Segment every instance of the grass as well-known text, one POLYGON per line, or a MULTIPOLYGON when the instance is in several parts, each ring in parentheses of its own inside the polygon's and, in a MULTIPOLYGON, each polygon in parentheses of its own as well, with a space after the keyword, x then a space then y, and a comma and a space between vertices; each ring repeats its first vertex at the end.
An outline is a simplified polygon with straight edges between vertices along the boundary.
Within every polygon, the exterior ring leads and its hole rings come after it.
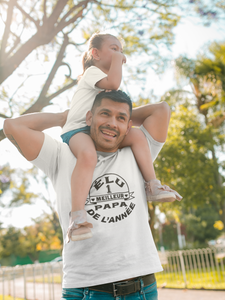
POLYGON ((202 270, 198 270, 195 272, 186 271, 186 281, 187 285, 185 286, 183 275, 181 272, 172 272, 168 273, 164 272, 158 273, 156 275, 157 283, 158 287, 175 288, 181 289, 185 288, 192 289, 224 289, 225 291, 225 272, 219 271, 221 272, 213 271, 212 270, 205 272, 200 271, 202 270))
MULTIPOLYGON (((45 276, 44 279, 44 283, 52 282, 52 278, 54 281, 54 283, 59 284, 61 284, 62 280, 61 282, 61 276, 59 275, 54 275, 53 279, 52 276, 49 278, 45 276)), ((43 283, 43 277, 36 277, 35 280, 36 283, 43 283)), ((27 279, 28 282, 32 282, 35 281, 31 278, 27 279)))
MULTIPOLYGON (((4 300, 14 300, 14 297, 8 296, 4 296, 4 300)), ((15 300, 22 300, 25 298, 15 298, 15 300)), ((3 300, 3 296, 1 294, 0 296, 0 300, 3 300)))

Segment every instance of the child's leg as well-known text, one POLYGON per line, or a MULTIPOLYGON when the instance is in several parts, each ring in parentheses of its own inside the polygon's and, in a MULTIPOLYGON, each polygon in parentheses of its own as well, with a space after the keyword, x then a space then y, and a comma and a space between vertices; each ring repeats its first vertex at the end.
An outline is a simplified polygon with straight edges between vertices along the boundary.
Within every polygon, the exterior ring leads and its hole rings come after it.
POLYGON ((156 178, 156 177, 154 169, 150 150, 146 139, 144 134, 140 129, 136 128, 132 128, 128 134, 123 141, 120 148, 124 148, 125 147, 130 146, 134 155, 140 170, 142 174, 144 179, 146 182, 156 178))
POLYGON ((93 142, 90 136, 84 133, 78 133, 71 138, 69 142, 69 146, 72 152, 77 159, 76 165, 73 171, 71 179, 72 206, 71 212, 76 211, 84 209, 85 203, 91 186, 93 174, 95 167, 97 163, 97 155, 95 147, 93 142))
POLYGON ((137 163, 145 181, 145 185, 147 198, 148 201, 169 202, 173 202, 176 198, 176 192, 167 187, 161 185, 160 181, 156 179, 156 177, 154 169, 150 150, 146 139, 144 134, 141 130, 136 128, 132 128, 122 143, 121 148, 128 146, 130 146, 137 162, 137 163))
POLYGON ((76 165, 73 171, 71 178, 71 193, 72 207, 70 216, 71 222, 75 222, 76 225, 82 225, 83 227, 78 229, 72 226, 72 233, 71 240, 78 240, 82 239, 89 238, 91 234, 90 228, 92 224, 86 222, 86 212, 84 209, 85 203, 91 186, 93 174, 97 161, 97 155, 95 147, 93 142, 89 135, 82 133, 78 133, 70 139, 69 144, 71 150, 77 159, 76 165), (87 237, 85 237, 84 227, 88 227, 87 228, 87 237))

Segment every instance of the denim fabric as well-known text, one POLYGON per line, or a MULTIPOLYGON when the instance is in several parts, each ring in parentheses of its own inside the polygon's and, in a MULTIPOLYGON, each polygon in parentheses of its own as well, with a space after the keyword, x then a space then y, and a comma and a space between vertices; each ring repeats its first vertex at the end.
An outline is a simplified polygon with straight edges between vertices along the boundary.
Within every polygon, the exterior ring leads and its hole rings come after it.
POLYGON ((86 126, 86 127, 81 128, 67 132, 61 135, 62 140, 69 145, 69 141, 73 135, 74 135, 81 132, 88 134, 90 134, 90 126, 86 126))
POLYGON ((75 300, 158 300, 158 295, 156 282, 153 283, 145 287, 143 286, 143 282, 141 279, 141 290, 138 292, 127 295, 114 297, 111 293, 102 292, 90 290, 87 288, 64 288, 62 291, 62 296, 61 300, 68 300, 66 299, 75 300))

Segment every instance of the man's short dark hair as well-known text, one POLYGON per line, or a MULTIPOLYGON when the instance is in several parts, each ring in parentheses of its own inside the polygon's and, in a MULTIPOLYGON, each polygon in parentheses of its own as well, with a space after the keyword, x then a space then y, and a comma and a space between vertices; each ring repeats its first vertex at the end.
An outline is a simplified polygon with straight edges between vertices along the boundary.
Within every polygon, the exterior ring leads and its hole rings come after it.
POLYGON ((92 108, 92 112, 94 112, 95 108, 101 105, 101 102, 103 98, 109 99, 113 101, 123 103, 127 103, 129 107, 130 117, 132 113, 132 102, 129 96, 125 93, 120 90, 113 90, 109 92, 107 92, 103 91, 96 95, 92 108))

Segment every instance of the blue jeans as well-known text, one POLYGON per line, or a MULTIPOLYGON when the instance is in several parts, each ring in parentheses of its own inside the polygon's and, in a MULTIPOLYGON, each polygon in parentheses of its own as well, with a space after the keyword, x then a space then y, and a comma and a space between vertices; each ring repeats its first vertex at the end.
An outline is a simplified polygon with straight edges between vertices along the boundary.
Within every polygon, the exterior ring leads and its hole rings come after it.
POLYGON ((61 300, 68 300, 66 299, 75 300, 158 300, 158 295, 156 282, 144 287, 143 285, 143 281, 141 279, 141 290, 138 292, 127 295, 114 297, 111 293, 90 290, 87 288, 63 288, 62 292, 62 296, 61 300))

